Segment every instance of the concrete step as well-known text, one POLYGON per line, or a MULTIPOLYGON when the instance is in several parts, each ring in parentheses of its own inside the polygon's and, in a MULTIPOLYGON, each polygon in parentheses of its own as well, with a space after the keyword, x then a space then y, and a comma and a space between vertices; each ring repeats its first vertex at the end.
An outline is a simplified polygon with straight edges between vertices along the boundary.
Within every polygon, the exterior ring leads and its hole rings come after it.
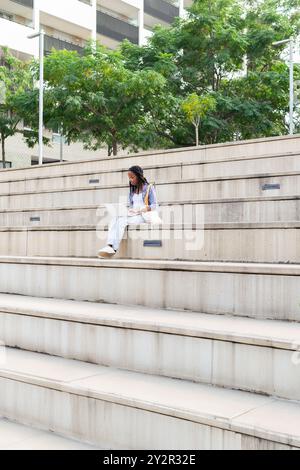
POLYGON ((28 426, 23 425, 0 417, 0 450, 97 450, 96 447, 63 437, 49 431, 45 431, 28 426))
POLYGON ((23 257, 0 257, 0 292, 42 297, 93 301, 131 305, 142 305, 155 308, 189 310, 214 314, 227 314, 257 318, 288 320, 299 321, 300 317, 299 296, 300 288, 300 265, 245 263, 173 261, 151 260, 103 260, 79 258, 23 257))
MULTIPOLYGON (((300 263, 300 222, 281 222, 270 224, 207 224, 203 226, 194 224, 164 224, 157 227, 144 224, 129 226, 125 233, 118 252, 114 258, 129 259, 156 259, 161 260, 220 261, 286 263, 300 263)), ((43 227, 0 227, 0 256, 8 256, 81 257, 93 258, 97 256, 98 250, 106 244, 108 231, 107 225, 98 225, 43 227)))
POLYGON ((300 399, 299 351, 300 347, 300 325, 296 323, 270 320, 259 320, 237 317, 221 316, 192 312, 169 311, 142 307, 91 303, 0 294, 0 336, 5 346, 36 352, 137 372, 174 378, 281 397, 296 400, 300 399))
MULTIPOLYGON (((254 156, 245 158, 201 163, 195 163, 185 162, 174 164, 168 164, 150 165, 144 166, 144 173, 148 181, 163 182, 178 181, 188 179, 220 178, 236 176, 242 177, 247 175, 290 172, 291 171, 300 171, 300 157, 299 153, 291 155, 288 153, 284 155, 265 156, 264 158, 254 156)), ((65 173, 65 168, 63 167, 64 172, 59 176, 47 175, 35 178, 21 178, 1 183, 0 188, 0 194, 22 194, 28 192, 52 191, 81 188, 98 187, 102 187, 116 185, 128 185, 128 167, 116 170, 105 170, 88 173, 80 170, 80 166, 75 174, 65 173)))
MULTIPOLYGON (((199 180, 195 179, 173 182, 158 183, 156 186, 158 201, 180 202, 184 200, 197 200, 202 199, 207 200, 278 196, 294 196, 300 194, 300 173, 294 172, 284 174, 262 175, 255 175, 244 177, 236 177, 199 180)), ((75 190, 47 191, 19 194, 3 195, 0 199, 0 209, 30 209, 77 206, 82 205, 114 203, 126 203, 128 199, 128 185, 94 188, 79 188, 75 190)))
MULTIPOLYGON (((170 216, 175 217, 174 221, 186 223, 195 223, 196 214, 200 214, 205 224, 226 223, 259 223, 296 222, 300 221, 300 196, 275 196, 267 197, 243 198, 216 200, 184 200, 175 204, 171 202, 160 202, 160 212, 164 223, 171 222, 170 216)), ((33 226, 57 226, 66 225, 70 226, 87 225, 93 225, 99 222, 99 208, 106 207, 101 205, 94 205, 44 208, 0 210, 0 227, 33 226)))
POLYGON ((50 430, 74 439, 110 449, 251 449, 287 449, 300 447, 300 403, 245 392, 214 387, 208 385, 126 371, 14 349, 6 349, 6 361, 0 368, 0 408, 2 417, 50 430))
POLYGON ((19 169, 0 170, 0 181, 11 181, 19 179, 25 179, 49 176, 60 176, 70 174, 85 172, 98 172, 104 170, 118 170, 128 168, 132 165, 140 165, 143 167, 149 165, 172 164, 196 162, 225 161, 234 159, 249 158, 262 158, 277 155, 299 154, 299 147, 300 135, 284 136, 218 144, 205 146, 184 148, 130 155, 113 158, 105 157, 107 158, 43 165, 42 167, 35 166, 19 169))

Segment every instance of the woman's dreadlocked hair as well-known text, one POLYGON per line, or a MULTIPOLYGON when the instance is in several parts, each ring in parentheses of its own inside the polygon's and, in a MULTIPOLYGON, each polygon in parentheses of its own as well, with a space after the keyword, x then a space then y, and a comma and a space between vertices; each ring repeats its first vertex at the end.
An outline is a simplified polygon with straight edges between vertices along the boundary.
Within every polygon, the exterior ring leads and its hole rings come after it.
POLYGON ((136 175, 138 179, 138 183, 137 186, 131 184, 133 183, 129 182, 130 192, 130 194, 134 193, 136 189, 137 189, 139 193, 145 183, 147 183, 149 184, 147 180, 144 176, 143 174, 143 170, 140 166, 137 165, 130 167, 128 170, 136 175))

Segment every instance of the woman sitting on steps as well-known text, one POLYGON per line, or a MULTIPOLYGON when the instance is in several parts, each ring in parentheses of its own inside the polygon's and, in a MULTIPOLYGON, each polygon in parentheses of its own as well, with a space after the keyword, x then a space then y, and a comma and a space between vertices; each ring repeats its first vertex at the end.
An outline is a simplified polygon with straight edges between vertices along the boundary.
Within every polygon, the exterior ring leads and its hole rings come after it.
POLYGON ((158 206, 156 195, 155 187, 147 181, 147 180, 143 175, 143 169, 139 166, 133 166, 128 169, 129 187, 129 208, 127 216, 115 216, 112 220, 110 224, 107 240, 107 245, 98 251, 98 258, 105 258, 113 256, 117 251, 124 235, 125 227, 130 224, 151 223, 161 223, 161 219, 159 217, 157 212, 158 206))

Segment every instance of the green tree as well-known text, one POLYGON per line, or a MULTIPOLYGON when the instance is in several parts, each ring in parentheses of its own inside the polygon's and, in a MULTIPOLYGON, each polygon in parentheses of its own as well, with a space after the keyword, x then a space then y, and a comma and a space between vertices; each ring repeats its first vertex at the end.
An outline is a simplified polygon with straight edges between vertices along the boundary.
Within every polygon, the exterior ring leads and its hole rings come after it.
POLYGON ((199 127, 200 123, 207 115, 210 111, 214 110, 216 106, 216 102, 213 96, 209 95, 199 96, 195 93, 192 93, 183 101, 182 106, 183 110, 187 117, 188 121, 192 123, 195 129, 195 145, 198 146, 199 144, 199 127))
POLYGON ((0 136, 1 144, 2 164, 5 168, 6 157, 5 152, 5 142, 7 138, 14 135, 18 132, 20 133, 24 132, 19 127, 22 121, 23 117, 16 104, 19 96, 33 87, 32 78, 28 64, 21 61, 9 53, 8 48, 2 48, 2 53, 0 59, 0 81, 1 87, 0 110, 0 136))
MULTIPOLYGON (((289 100, 288 81, 288 66, 282 59, 283 46, 277 49, 272 46, 273 42, 292 36, 296 37, 300 30, 299 14, 300 0, 194 0, 186 19, 177 20, 169 29, 157 28, 149 43, 143 47, 123 45, 122 51, 129 67, 143 69, 161 69, 167 81, 167 87, 176 98, 185 99, 191 92, 200 95, 213 92, 216 102, 216 110, 205 117, 199 130, 199 137, 202 142, 209 143, 262 136, 278 135, 287 131, 286 120, 289 100)), ((171 138, 179 145, 190 145, 195 141, 183 119, 177 114, 178 127, 169 126, 171 138)), ((295 78, 299 77, 299 67, 295 66, 295 78)))
MULTIPOLYGON (((110 51, 100 46, 88 47, 82 57, 75 52, 65 51, 53 51, 45 60, 45 109, 44 120, 46 127, 51 129, 62 126, 64 134, 69 142, 82 140, 86 148, 96 150, 104 145, 108 146, 108 152, 117 155, 118 147, 133 149, 142 148, 148 148, 154 145, 163 145, 164 135, 158 139, 152 119, 153 109, 164 109, 168 103, 165 87, 166 80, 162 75, 154 70, 143 70, 133 71, 126 68, 121 54, 117 51, 110 51)), ((27 109, 34 107, 37 97, 33 94, 27 96, 27 109)))
POLYGON ((223 78, 233 73, 243 69, 243 60, 247 45, 244 33, 245 23, 243 2, 239 0, 195 0, 190 9, 188 19, 179 23, 181 27, 181 32, 178 36, 178 47, 183 51, 178 64, 182 72, 183 77, 189 91, 196 91, 201 94, 204 90, 219 91, 223 78))
POLYGON ((283 45, 278 48, 274 48, 272 44, 273 42, 288 38, 293 36, 296 37, 300 34, 300 0, 251 0, 247 2, 245 26, 246 24, 245 35, 247 43, 246 51, 247 65, 247 71, 250 72, 256 71, 256 72, 269 70, 276 61, 280 60, 280 55, 282 51, 286 46, 283 45))

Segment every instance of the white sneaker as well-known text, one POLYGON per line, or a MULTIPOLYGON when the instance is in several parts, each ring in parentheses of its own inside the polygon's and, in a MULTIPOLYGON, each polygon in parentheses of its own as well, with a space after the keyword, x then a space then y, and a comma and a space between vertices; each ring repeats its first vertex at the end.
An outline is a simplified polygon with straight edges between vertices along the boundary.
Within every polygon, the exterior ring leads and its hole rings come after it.
POLYGON ((110 246, 108 245, 101 249, 100 249, 97 256, 100 258, 108 258, 114 255, 117 252, 110 246))

